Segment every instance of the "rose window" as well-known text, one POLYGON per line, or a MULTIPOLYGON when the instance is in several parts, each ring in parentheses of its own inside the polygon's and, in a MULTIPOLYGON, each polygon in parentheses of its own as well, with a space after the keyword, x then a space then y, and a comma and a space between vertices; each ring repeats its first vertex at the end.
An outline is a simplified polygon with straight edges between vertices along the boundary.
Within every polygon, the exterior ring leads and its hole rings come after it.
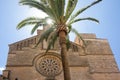
POLYGON ((41 57, 37 60, 36 64, 36 68, 39 72, 40 73, 44 76, 51 77, 56 76, 60 74, 62 70, 62 67, 60 58, 56 57, 58 56, 50 55, 46 55, 41 57))

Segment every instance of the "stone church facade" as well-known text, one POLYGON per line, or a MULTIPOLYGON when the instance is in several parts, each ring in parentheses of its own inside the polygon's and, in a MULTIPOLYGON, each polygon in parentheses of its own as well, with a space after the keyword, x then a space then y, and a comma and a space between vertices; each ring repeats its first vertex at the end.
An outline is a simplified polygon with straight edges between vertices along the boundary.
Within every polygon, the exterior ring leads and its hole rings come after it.
MULTIPOLYGON (((52 49, 47 53, 45 53, 46 47, 47 49, 47 42, 44 41, 42 42, 35 48, 34 47, 43 31, 44 30, 38 30, 37 33, 37 35, 20 41, 14 43, 9 45, 9 51, 7 61, 6 68, 3 72, 2 78, 4 78, 4 80, 47 80, 50 78, 54 78, 57 80, 64 80, 63 77, 63 73, 61 61, 60 50, 59 43, 57 42, 55 43, 55 47, 52 49)), ((68 56, 69 66, 70 70, 71 80, 120 80, 120 73, 117 65, 114 58, 113 54, 109 45, 108 41, 105 39, 96 38, 96 35, 94 34, 81 34, 86 43, 86 47, 83 49, 80 45, 82 44, 80 40, 76 36, 75 42, 71 42, 71 46, 68 52, 68 56)))

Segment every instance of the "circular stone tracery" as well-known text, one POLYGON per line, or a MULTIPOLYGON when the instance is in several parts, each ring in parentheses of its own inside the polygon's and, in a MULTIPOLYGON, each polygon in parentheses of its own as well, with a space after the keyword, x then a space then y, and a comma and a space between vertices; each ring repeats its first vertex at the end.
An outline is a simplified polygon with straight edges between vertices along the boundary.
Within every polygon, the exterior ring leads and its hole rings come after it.
POLYGON ((41 57, 40 57, 37 61, 35 65, 36 65, 36 68, 38 72, 44 76, 49 77, 54 77, 60 74, 62 70, 61 60, 56 56, 52 55, 46 55, 41 57))

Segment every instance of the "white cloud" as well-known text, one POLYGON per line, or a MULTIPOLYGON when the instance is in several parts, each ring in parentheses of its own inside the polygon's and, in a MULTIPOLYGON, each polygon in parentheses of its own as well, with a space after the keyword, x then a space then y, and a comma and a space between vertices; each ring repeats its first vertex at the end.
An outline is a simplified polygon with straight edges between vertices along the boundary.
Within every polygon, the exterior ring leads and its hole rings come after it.
POLYGON ((4 67, 0 67, 0 75, 4 69, 5 71, 5 68, 4 67))

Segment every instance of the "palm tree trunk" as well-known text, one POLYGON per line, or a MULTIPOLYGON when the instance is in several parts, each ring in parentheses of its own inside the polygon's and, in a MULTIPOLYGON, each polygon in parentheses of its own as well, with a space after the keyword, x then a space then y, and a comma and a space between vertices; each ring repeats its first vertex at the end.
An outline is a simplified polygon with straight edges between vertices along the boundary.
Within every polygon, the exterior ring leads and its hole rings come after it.
POLYGON ((64 31, 60 31, 59 34, 59 43, 61 47, 61 53, 62 63, 64 74, 64 80, 71 80, 70 77, 70 72, 68 63, 67 54, 66 40, 66 33, 64 31))

